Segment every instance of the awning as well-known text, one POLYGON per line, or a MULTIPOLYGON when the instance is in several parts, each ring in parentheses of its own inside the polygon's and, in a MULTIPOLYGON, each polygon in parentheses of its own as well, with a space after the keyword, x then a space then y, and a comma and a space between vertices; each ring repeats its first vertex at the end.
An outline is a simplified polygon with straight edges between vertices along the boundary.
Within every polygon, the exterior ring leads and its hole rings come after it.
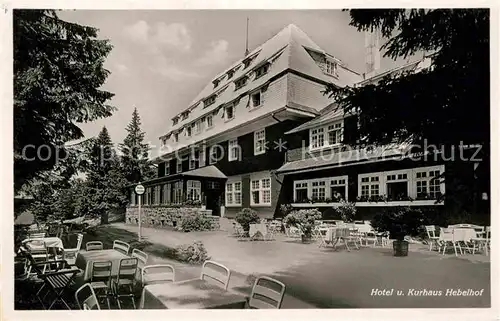
POLYGON ((404 156, 407 150, 403 148, 397 148, 379 147, 371 150, 363 149, 352 150, 336 153, 319 155, 315 156, 313 154, 306 158, 291 162, 285 164, 277 170, 277 173, 288 173, 300 171, 308 171, 319 170, 349 165, 353 165, 357 163, 361 163, 369 161, 379 161, 392 159, 404 156))
POLYGON ((198 177, 215 178, 219 178, 223 179, 228 177, 223 173, 216 167, 214 165, 210 165, 204 167, 185 172, 181 173, 180 174, 180 175, 185 176, 194 176, 198 177))

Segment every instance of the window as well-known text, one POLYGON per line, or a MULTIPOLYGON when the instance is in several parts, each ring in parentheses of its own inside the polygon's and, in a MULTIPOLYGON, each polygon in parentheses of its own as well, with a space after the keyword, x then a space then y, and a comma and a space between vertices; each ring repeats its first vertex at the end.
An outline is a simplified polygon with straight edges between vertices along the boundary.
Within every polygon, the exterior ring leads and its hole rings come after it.
POLYGON ((190 125, 186 127, 186 133, 188 137, 191 137, 192 133, 192 129, 191 125, 190 125))
POLYGON ((205 154, 205 150, 203 147, 199 152, 198 157, 199 167, 204 167, 205 165, 206 158, 205 154))
POLYGON ((188 180, 187 183, 187 199, 193 201, 201 201, 201 182, 196 180, 188 180))
POLYGON ((177 131, 174 135, 174 139, 176 143, 179 141, 179 134, 177 131))
POLYGON ((228 160, 230 161, 239 160, 240 152, 240 147, 238 144, 238 139, 236 138, 237 139, 233 139, 228 142, 229 151, 228 160))
POLYGON ((271 205, 271 182, 270 178, 264 178, 262 179, 251 180, 251 205, 271 205))
POLYGON ((194 156, 196 155, 190 154, 189 159, 189 169, 191 170, 196 169, 197 163, 197 158, 194 156))
POLYGON ((258 107, 262 105, 262 96, 261 91, 259 91, 251 95, 251 107, 254 108, 258 107))
POLYGON ((165 184, 163 188, 163 204, 170 204, 171 202, 171 191, 172 187, 171 184, 165 184))
POLYGON ((344 179, 334 179, 330 181, 330 197, 332 200, 337 202, 341 200, 346 200, 346 180, 344 179))
POLYGON ((319 128, 311 131, 311 148, 318 148, 323 147, 324 143, 324 130, 323 128, 319 128))
POLYGON ((265 129, 262 129, 262 130, 254 132, 254 155, 259 155, 265 153, 266 145, 265 129))
POLYGON ((295 184, 294 201, 299 203, 306 202, 308 199, 308 182, 296 182, 295 184))
POLYGON ((266 74, 269 70, 270 64, 268 63, 264 63, 266 64, 261 67, 257 68, 255 71, 255 77, 256 79, 266 74))
POLYGON ((150 205, 156 204, 156 186, 150 188, 150 205))
POLYGON ((225 108, 225 120, 228 121, 234 119, 234 105, 230 105, 226 107, 225 108))
POLYGON ((173 123, 173 125, 176 125, 178 123, 179 119, 180 118, 176 117, 172 119, 173 123))
POLYGON ((247 84, 247 77, 245 76, 235 81, 235 90, 237 90, 243 87, 247 84))
POLYGON ((242 198, 241 192, 242 188, 242 184, 240 180, 236 182, 230 182, 226 184, 226 205, 229 206, 241 206, 242 198))
POLYGON ((338 76, 337 71, 337 64, 335 62, 328 60, 327 59, 325 64, 326 66, 326 73, 333 76, 338 76))
POLYGON ((174 198, 173 196, 173 201, 175 204, 179 204, 183 202, 183 183, 182 181, 178 181, 174 183, 174 194, 173 192, 174 198))
POLYGON ((339 121, 329 125, 325 127, 316 128, 310 130, 310 149, 317 149, 325 147, 336 146, 342 143, 343 137, 343 121, 339 121))
POLYGON ((370 197, 379 196, 379 190, 380 192, 379 183, 379 177, 377 176, 367 176, 361 178, 361 196, 364 197, 370 197))
POLYGON ((182 159, 178 158, 180 159, 177 159, 177 162, 176 173, 181 173, 182 171, 182 159))
POLYGON ((343 123, 339 122, 328 126, 327 130, 328 140, 328 144, 331 145, 336 145, 341 143, 342 139, 342 124, 343 123))
POLYGON ((197 120, 199 121, 196 121, 195 126, 195 133, 197 134, 201 133, 202 128, 202 124, 201 120, 197 120))
POLYGON ((204 100, 204 108, 206 108, 211 105, 215 103, 216 97, 217 96, 213 95, 204 100))
POLYGON ((231 79, 232 78, 234 74, 234 70, 231 70, 227 72, 228 79, 231 79))
POLYGON ((388 201, 411 201, 412 199, 423 200, 429 200, 436 199, 444 192, 445 184, 435 177, 437 177, 444 172, 444 165, 438 166, 414 168, 401 170, 364 174, 359 176, 359 187, 358 196, 365 197, 384 195, 388 201))
POLYGON ((324 181, 313 181, 312 184, 312 200, 319 201, 325 201, 326 197, 326 182, 324 181))
POLYGON ((437 199, 441 194, 441 183, 439 178, 440 176, 440 170, 434 170, 427 171, 417 171, 415 181, 416 179, 416 195, 417 199, 437 199))
POLYGON ((170 162, 168 159, 165 163, 165 176, 171 175, 170 174, 170 162))
POLYGON ((185 112, 180 116, 182 116, 182 120, 186 120, 188 118, 189 114, 189 112, 185 112))
POLYGON ((219 85, 220 81, 221 80, 217 79, 213 81, 213 84, 214 88, 213 86, 214 90, 219 85))
POLYGON ((207 128, 211 128, 213 125, 213 115, 211 114, 209 115, 207 115, 206 118, 207 128))

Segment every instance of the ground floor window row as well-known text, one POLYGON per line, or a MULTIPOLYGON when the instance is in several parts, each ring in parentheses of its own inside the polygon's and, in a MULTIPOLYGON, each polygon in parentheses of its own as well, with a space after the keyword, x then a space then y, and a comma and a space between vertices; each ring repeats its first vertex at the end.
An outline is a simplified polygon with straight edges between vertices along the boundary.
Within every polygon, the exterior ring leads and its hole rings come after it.
MULTIPOLYGON (((250 206, 270 206, 272 201, 271 196, 271 177, 260 177, 258 178, 250 178, 250 191, 249 189, 250 196, 250 206)), ((242 193, 243 193, 241 180, 231 180, 226 183, 225 196, 225 205, 229 207, 234 206, 242 206, 242 193)))
MULTIPOLYGON (((188 180, 186 183, 186 190, 184 190, 183 181, 179 181, 167 183, 155 186, 147 187, 142 199, 144 205, 159 205, 163 204, 167 205, 174 204, 181 204, 186 201, 202 201, 201 182, 197 180, 188 180)), ((130 201, 131 205, 137 205, 139 201, 139 196, 134 192, 131 193, 130 201)))
MULTIPOLYGON (((445 192, 445 186, 444 181, 441 176, 444 172, 444 165, 439 166, 423 167, 408 169, 389 171, 366 173, 358 175, 356 200, 361 202, 366 201, 378 201, 382 200, 393 201, 406 201, 411 199, 424 200, 431 200, 436 199, 445 192)), ((332 177, 294 181, 294 194, 293 199, 295 203, 320 202, 337 202, 341 200, 348 200, 348 176, 332 177)))

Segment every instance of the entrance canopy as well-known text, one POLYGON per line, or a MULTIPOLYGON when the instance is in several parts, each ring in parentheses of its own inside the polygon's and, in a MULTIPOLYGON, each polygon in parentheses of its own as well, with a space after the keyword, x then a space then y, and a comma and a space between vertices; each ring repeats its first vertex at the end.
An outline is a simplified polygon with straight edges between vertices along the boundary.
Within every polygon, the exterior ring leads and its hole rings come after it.
POLYGON ((198 177, 213 178, 217 178, 224 179, 228 177, 223 173, 216 167, 213 165, 209 165, 211 166, 207 166, 189 171, 181 173, 181 175, 186 176, 198 177))

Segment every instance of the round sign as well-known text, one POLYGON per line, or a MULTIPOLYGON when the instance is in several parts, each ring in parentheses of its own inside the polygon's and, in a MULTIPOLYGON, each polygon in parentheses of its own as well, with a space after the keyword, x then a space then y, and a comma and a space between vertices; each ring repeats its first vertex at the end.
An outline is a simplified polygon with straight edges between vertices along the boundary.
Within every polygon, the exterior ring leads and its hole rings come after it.
POLYGON ((145 190, 144 186, 140 184, 136 186, 135 189, 135 193, 139 195, 140 195, 144 194, 145 190))

